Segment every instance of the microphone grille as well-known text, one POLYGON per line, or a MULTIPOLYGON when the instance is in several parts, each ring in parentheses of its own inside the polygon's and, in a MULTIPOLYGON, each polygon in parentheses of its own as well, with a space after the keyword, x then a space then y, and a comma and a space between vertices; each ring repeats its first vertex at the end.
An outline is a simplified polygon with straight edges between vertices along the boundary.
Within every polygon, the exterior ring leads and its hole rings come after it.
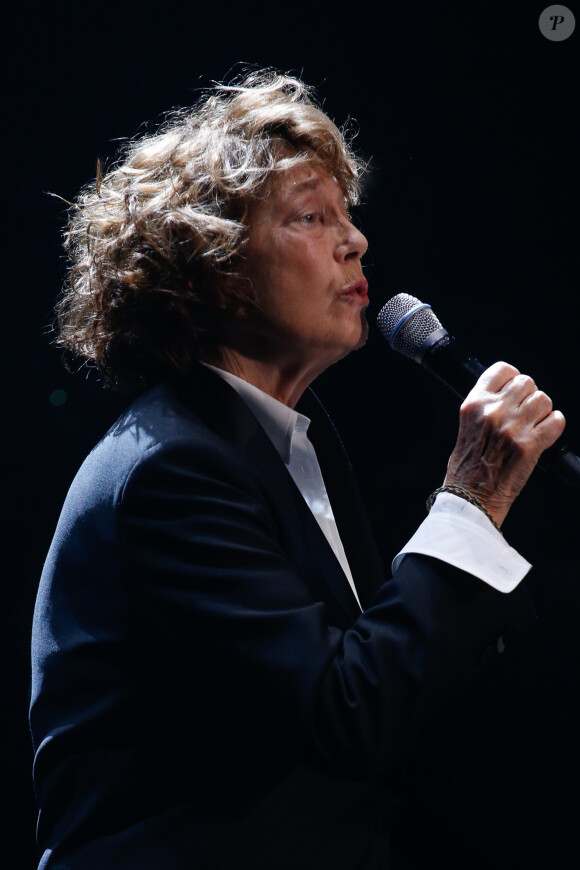
POLYGON ((414 359, 419 349, 428 336, 442 327, 441 323, 428 305, 422 302, 415 297, 405 293, 400 293, 389 300, 381 309, 377 318, 378 328, 394 350, 410 358, 414 359))

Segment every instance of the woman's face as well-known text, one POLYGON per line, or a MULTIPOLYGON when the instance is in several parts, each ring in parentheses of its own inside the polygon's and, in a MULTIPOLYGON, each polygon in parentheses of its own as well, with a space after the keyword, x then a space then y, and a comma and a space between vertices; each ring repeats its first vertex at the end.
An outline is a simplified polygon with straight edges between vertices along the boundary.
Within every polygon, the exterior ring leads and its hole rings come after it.
POLYGON ((269 195, 253 205, 248 215, 249 233, 241 273, 252 281, 261 310, 259 330, 278 362, 323 368, 365 343, 368 330, 365 311, 368 304, 367 285, 362 273, 361 259, 367 248, 366 237, 351 223, 338 182, 322 170, 311 166, 301 166, 284 173, 275 182, 269 195))

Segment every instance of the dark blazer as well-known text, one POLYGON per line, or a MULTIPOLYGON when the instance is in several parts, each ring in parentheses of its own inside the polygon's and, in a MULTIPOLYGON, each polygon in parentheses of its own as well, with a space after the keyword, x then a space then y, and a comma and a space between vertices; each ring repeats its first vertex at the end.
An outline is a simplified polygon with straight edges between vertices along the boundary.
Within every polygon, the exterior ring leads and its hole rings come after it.
POLYGON ((511 626, 530 621, 532 610, 522 587, 507 596, 436 560, 409 556, 389 583, 384 578, 352 473, 330 421, 310 391, 300 407, 312 420, 311 433, 364 610, 362 614, 337 560, 277 452, 242 399, 218 375, 200 366, 191 378, 154 388, 135 401, 85 461, 69 491, 43 573, 34 617, 31 725, 36 752, 35 781, 40 809, 38 832, 42 868, 163 870, 252 868, 256 870, 389 868, 388 819, 401 768, 427 715, 452 688, 477 673, 483 656, 511 626))

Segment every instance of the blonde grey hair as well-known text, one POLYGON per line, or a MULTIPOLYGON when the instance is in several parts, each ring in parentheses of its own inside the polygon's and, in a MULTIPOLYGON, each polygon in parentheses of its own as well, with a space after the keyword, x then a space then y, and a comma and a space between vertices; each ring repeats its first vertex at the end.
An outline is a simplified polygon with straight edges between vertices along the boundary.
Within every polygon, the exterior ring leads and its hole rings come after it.
POLYGON ((115 385, 141 388, 175 371, 185 372, 202 351, 219 341, 219 322, 224 310, 256 304, 250 284, 223 279, 234 273, 249 230, 245 221, 249 207, 256 198, 266 195, 276 175, 302 162, 318 164, 338 181, 348 206, 357 203, 362 166, 343 134, 317 104, 310 89, 297 78, 268 71, 254 72, 233 83, 215 86, 194 107, 171 112, 157 132, 130 141, 122 150, 110 171, 84 188, 71 208, 64 242, 70 258, 69 280, 57 307, 59 331, 57 343, 95 365, 115 385))

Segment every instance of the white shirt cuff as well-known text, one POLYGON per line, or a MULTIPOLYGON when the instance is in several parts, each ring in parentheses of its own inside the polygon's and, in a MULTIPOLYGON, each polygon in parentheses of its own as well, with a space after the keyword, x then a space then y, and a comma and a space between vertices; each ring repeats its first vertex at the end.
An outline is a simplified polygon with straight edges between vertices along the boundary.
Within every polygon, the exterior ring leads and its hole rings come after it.
POLYGON ((499 591, 506 593, 511 592, 529 571, 531 566, 519 553, 508 545, 504 538, 495 528, 483 512, 460 497, 445 492, 438 495, 429 514, 408 542, 393 560, 392 569, 394 573, 407 553, 421 554, 437 558, 477 577, 499 591))

